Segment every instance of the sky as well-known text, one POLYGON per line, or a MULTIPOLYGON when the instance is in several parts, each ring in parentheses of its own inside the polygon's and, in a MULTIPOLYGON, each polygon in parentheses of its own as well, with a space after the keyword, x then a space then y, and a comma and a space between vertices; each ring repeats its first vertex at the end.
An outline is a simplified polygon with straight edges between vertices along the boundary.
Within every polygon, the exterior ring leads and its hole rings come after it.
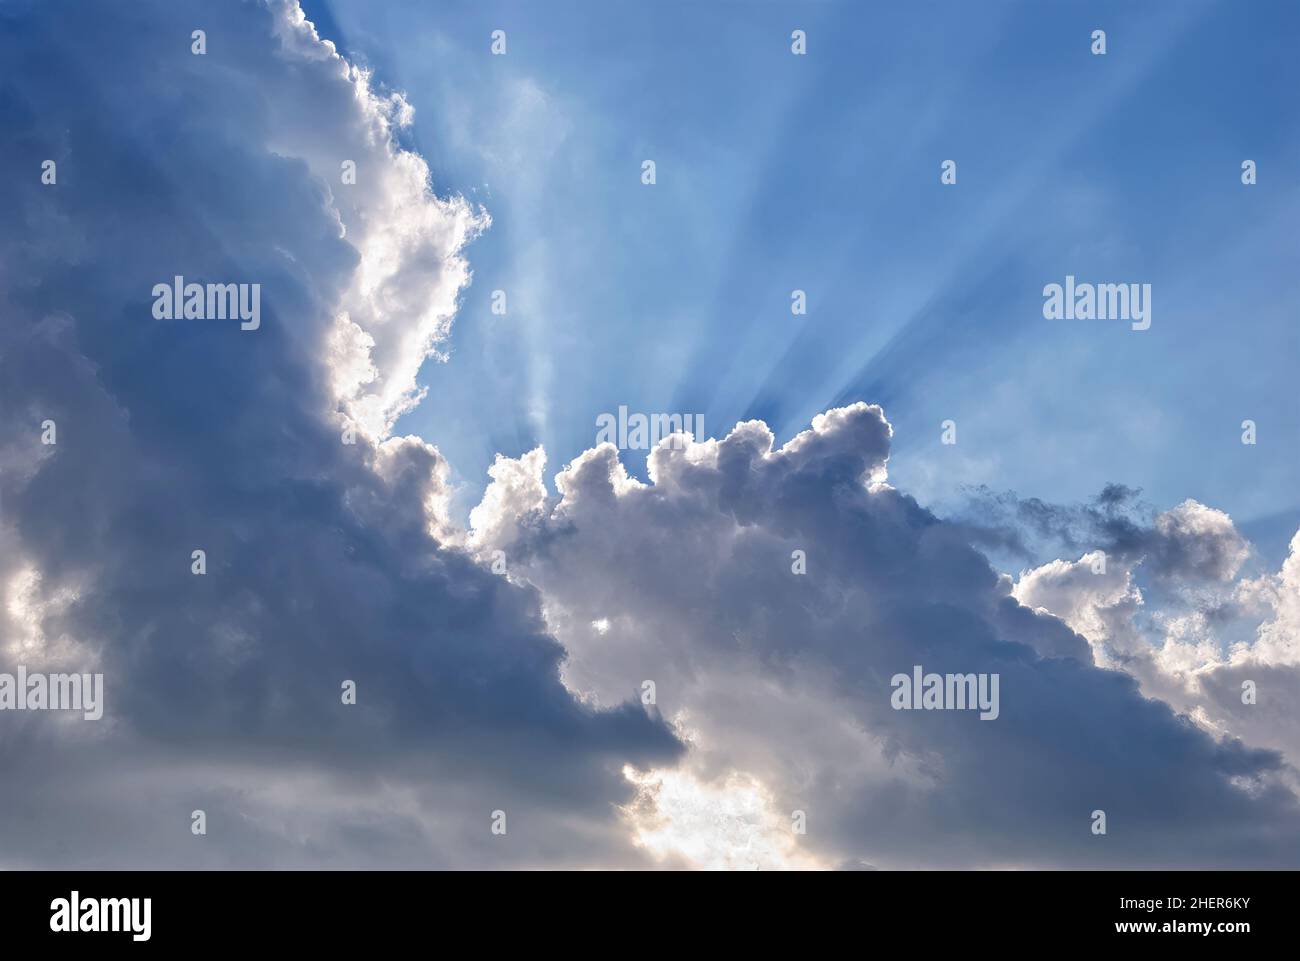
POLYGON ((339 0, 50 4, 0 1, 0 362, 0 867, 824 869, 1300 867, 1300 405, 1296 215, 1300 212, 1300 8, 1279 2, 857 4, 845 2, 383 2, 339 0), (1150 322, 1045 317, 1045 286, 1067 281, 1149 288, 1150 322), (18 670, 103 675, 103 716, 8 707, 18 670), (913 671, 999 680, 989 718, 949 703, 909 710, 896 696, 913 671), (620 413, 685 417, 693 429, 650 447, 599 430, 620 413), (236 286, 255 314, 214 313, 219 293, 173 310, 173 283, 236 286))
POLYGON ((494 454, 517 456, 540 442, 561 463, 592 444, 595 416, 626 403, 630 410, 701 413, 710 432, 759 416, 785 441, 828 405, 858 400, 885 404, 899 432, 890 471, 926 502, 950 503, 963 486, 982 485, 1042 498, 1084 500, 1114 481, 1137 487, 1163 508, 1192 495, 1256 526, 1277 562, 1298 520, 1300 411, 1291 382, 1299 347, 1295 242, 1298 67, 1290 54, 1300 15, 1286 4, 1260 4, 1248 18, 1229 3, 933 5, 825 3, 371 3, 319 0, 306 5, 343 45, 416 105, 408 141, 428 159, 436 182, 487 206, 495 224, 473 247, 474 275, 446 351, 456 362, 426 364, 427 401, 400 426, 435 441, 454 463, 475 502, 494 454), (1044 324, 1041 288, 1072 273, 1082 281, 1152 283, 1153 327, 1139 334, 1119 324, 1044 324), (1077 40, 1105 21, 1113 35, 1105 58, 1077 40), (508 55, 483 57, 484 36, 506 29, 508 55), (1243 450, 1240 422, 1249 417, 1267 439, 1243 450), (939 190, 939 164, 958 162, 957 189, 939 190), (1253 191, 1240 189, 1243 157, 1263 171, 1253 191), (806 57, 790 56, 791 27, 811 36, 806 57), (960 442, 946 450, 939 440, 944 419, 957 421, 960 442), (791 316, 791 290, 807 291, 808 314, 791 316), (640 185, 640 162, 657 163, 655 188, 640 185), (508 315, 491 314, 491 292, 507 291, 508 315))

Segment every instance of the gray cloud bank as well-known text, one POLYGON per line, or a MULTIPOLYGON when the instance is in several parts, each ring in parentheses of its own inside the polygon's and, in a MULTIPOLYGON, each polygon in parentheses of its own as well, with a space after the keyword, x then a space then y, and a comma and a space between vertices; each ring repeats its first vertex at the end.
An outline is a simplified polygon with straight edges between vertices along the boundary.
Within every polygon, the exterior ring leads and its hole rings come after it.
MULTIPOLYGON (((507 550, 517 576, 536 585, 547 599, 548 618, 570 651, 566 680, 613 702, 638 678, 655 679, 659 705, 693 743, 687 764, 704 780, 739 769, 767 784, 779 811, 806 810, 810 826, 803 843, 828 863, 865 862, 880 866, 1160 866, 1295 865, 1299 856, 1294 769, 1280 751, 1249 746, 1226 732, 1219 737, 1163 701, 1145 696, 1132 673, 1096 667, 1091 641, 1040 605, 1019 603, 1014 582, 967 544, 967 529, 941 521, 883 480, 891 433, 880 408, 861 404, 829 412, 780 450, 762 422, 741 423, 726 438, 652 453, 649 485, 628 478, 610 445, 585 453, 556 477, 558 496, 546 496, 540 456, 498 463, 471 542, 507 550), (918 665, 938 673, 999 673, 1001 716, 987 724, 963 711, 901 712, 890 709, 890 677, 918 665), (1092 811, 1106 811, 1107 835, 1090 833, 1092 811), (807 574, 791 572, 796 551, 806 554, 807 574)), ((1223 515, 1190 503, 1156 521, 1161 575, 1183 565, 1192 581, 1228 573, 1219 557, 1234 540, 1223 515)), ((1272 688, 1273 712, 1296 713, 1284 690, 1272 688)))
POLYGON ((467 272, 458 252, 479 214, 428 192, 424 162, 392 147, 389 131, 404 110, 317 40, 292 4, 164 4, 142 6, 30 4, 2 10, 0 120, 7 132, 0 204, 11 214, 0 229, 0 502, 4 506, 0 580, 9 590, 0 668, 95 670, 105 673, 106 719, 77 727, 51 714, 0 713, 0 855, 7 866, 431 866, 584 862, 636 856, 615 829, 614 805, 630 796, 620 764, 670 762, 681 747, 667 726, 632 705, 592 711, 560 685, 561 646, 547 633, 535 598, 434 540, 447 469, 434 449, 412 439, 384 439, 387 411, 400 410, 419 364, 444 332, 467 272), (178 274, 203 282, 261 282, 262 328, 244 333, 236 321, 152 319, 150 289, 178 274), (209 835, 190 834, 190 810, 207 810, 209 835), (488 833, 494 809, 510 817, 506 839, 488 833), (339 182, 342 159, 358 162, 355 189, 339 182), (341 705, 342 680, 357 682, 358 705, 341 705), (40 183, 41 161, 57 161, 57 184, 40 183), (207 575, 191 574, 192 550, 207 552, 207 575), (206 29, 207 54, 191 53, 191 31, 206 29), (56 445, 40 443, 45 420, 56 424, 56 445), (346 426, 359 430, 354 446, 340 442, 346 426))

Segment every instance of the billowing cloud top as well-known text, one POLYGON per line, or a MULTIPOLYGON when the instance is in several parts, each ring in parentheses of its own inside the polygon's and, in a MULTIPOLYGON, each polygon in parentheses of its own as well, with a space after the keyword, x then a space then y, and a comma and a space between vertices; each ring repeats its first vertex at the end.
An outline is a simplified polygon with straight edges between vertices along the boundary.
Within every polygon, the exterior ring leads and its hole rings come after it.
MULTIPOLYGON (((1211 735, 1165 703, 1144 696, 1132 674, 1097 668, 1086 631, 1130 596, 1131 571, 1122 567, 1079 575, 1078 565, 1052 564, 1014 585, 965 542, 960 528, 944 523, 883 481, 891 431, 879 407, 858 404, 829 412, 778 451, 762 423, 741 423, 723 440, 660 446, 650 456, 651 485, 630 482, 609 445, 584 453, 555 478, 559 496, 546 498, 537 451, 517 462, 499 460, 476 522, 480 550, 498 544, 512 552, 512 570, 547 597, 548 618, 570 651, 566 682, 612 704, 625 696, 631 679, 653 679, 659 705, 693 744, 686 766, 701 783, 738 770, 766 785, 777 811, 803 810, 819 824, 804 843, 825 864, 1012 866, 1296 863, 1294 772, 1279 754, 1211 735), (958 711, 898 712, 891 705, 891 678, 918 665, 939 673, 998 674, 1001 715, 985 725, 958 711), (1109 812, 1108 846, 1088 830, 1094 810, 1109 812)), ((1225 516, 1190 502, 1158 518, 1152 529, 1162 576, 1182 563, 1192 581, 1235 574, 1239 540, 1225 516)))

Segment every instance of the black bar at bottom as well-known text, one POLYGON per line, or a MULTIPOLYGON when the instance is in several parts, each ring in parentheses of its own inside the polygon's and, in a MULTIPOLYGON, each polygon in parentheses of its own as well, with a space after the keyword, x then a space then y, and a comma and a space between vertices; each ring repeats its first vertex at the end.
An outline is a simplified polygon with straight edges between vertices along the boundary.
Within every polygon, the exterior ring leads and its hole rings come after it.
POLYGON ((327 949, 404 945, 411 937, 437 935, 443 950, 460 952, 448 938, 469 938, 482 947, 574 948, 588 950, 639 943, 655 953, 701 943, 772 946, 772 938, 827 944, 828 937, 857 944, 891 935, 924 943, 925 948, 1075 945, 1201 946, 1224 951, 1275 943, 1295 945, 1297 872, 886 872, 819 874, 315 872, 144 872, 11 872, 0 874, 0 913, 6 945, 98 950, 109 946, 131 950, 276 946, 327 949))

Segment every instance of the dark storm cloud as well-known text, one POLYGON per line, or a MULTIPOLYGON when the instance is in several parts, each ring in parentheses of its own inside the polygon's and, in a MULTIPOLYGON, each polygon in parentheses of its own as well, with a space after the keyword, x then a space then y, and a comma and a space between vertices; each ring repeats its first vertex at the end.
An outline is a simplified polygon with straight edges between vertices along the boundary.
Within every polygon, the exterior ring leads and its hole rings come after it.
MULTIPOLYGON (((275 36, 293 10, 273 4, 23 4, 0 13, 0 124, 8 134, 0 159, 0 290, 0 485, 6 529, 0 576, 37 570, 43 595, 68 595, 39 609, 40 645, 24 648, 12 622, 0 670, 60 655, 105 673, 108 709, 104 730, 50 728, 43 718, 0 716, 2 844, 9 858, 36 865, 392 863, 398 849, 403 864, 564 860, 607 846, 611 805, 628 794, 617 770, 625 760, 670 762, 680 747, 666 727, 632 706, 597 712, 575 701, 558 680, 563 651, 542 624, 536 598, 431 538, 425 500, 438 494, 444 465, 435 450, 414 442, 342 444, 324 345, 360 254, 341 230, 330 188, 285 147, 294 123, 340 133, 339 156, 358 156, 370 132, 351 83, 298 31, 306 56, 275 36), (230 320, 154 320, 151 289, 179 274, 196 283, 261 283, 262 327, 246 333, 230 320), (364 827, 382 783, 426 800, 414 815, 364 827), (188 815, 210 797, 212 834, 196 842, 188 815), (510 841, 489 836, 489 813, 501 807, 513 818, 510 841), (191 30, 207 29, 208 54, 190 54, 191 30), (357 796, 355 809, 325 805, 320 793, 357 796), (340 705, 342 680, 357 681, 358 706, 340 705), (57 185, 40 184, 40 162, 58 161, 57 185), (43 420, 57 422, 57 446, 39 445, 43 420), (192 550, 207 551, 207 575, 191 574, 192 550), (69 822, 102 825, 99 831, 61 832, 69 822), (280 821, 298 816, 305 838, 280 821), (59 796, 45 815, 37 797, 59 796)), ((432 255, 413 250, 425 275, 442 269, 432 255)))
MULTIPOLYGON (((576 683, 611 696, 642 677, 656 680, 660 708, 699 734, 691 762, 704 779, 735 768, 756 776, 772 790, 779 810, 807 809, 810 828, 805 842, 832 864, 854 859, 887 866, 948 865, 1132 866, 1300 864, 1300 808, 1285 782, 1289 770, 1278 753, 1214 738, 1158 700, 1145 698, 1132 676, 1095 668, 1086 642, 1054 617, 1016 604, 1009 586, 966 541, 966 532, 933 516, 904 493, 879 482, 890 437, 880 408, 860 405, 830 412, 783 449, 771 451, 772 435, 761 423, 744 423, 720 441, 650 455, 651 485, 628 482, 610 445, 585 454, 557 476, 558 496, 542 500, 540 474, 532 486, 504 470, 475 522, 511 551, 522 574, 540 587, 572 657, 576 683), (999 673, 1001 714, 988 722, 964 711, 896 711, 890 705, 890 678, 917 665, 938 673, 999 673), (1092 835, 1090 815, 1097 808, 1108 813, 1108 835, 1092 835), (795 550, 806 552, 807 574, 791 572, 795 550), (598 618, 610 624, 597 635, 585 627, 598 618), (514 529, 503 519, 511 513, 525 522, 514 529)), ((1130 500, 1113 492, 1110 508, 1130 500)))

